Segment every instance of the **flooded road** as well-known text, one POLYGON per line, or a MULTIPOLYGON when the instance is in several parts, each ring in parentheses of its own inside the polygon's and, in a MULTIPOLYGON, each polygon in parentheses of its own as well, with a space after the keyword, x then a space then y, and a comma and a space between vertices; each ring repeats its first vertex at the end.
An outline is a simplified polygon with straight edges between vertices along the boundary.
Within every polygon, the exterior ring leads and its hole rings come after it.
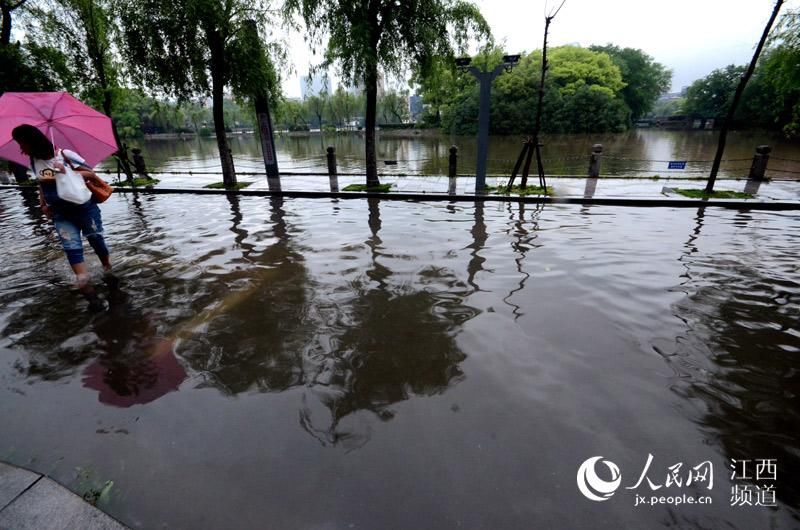
MULTIPOLYGON (((22 190, 0 191, 0 241, 6 252, 0 283, 0 459, 46 473, 83 495, 105 490, 98 505, 133 528, 659 528, 794 528, 800 524, 800 402, 800 269, 800 217, 797 213, 614 207, 174 195, 115 195, 102 206, 107 237, 122 285, 118 291, 100 287, 111 303, 108 313, 91 315, 71 284, 71 274, 51 229, 22 190), (575 483, 579 466, 596 455, 617 466, 621 480, 605 502, 590 501, 575 483), (639 495, 707 499, 711 502, 636 505, 639 495), (749 463, 750 479, 734 476, 733 460, 749 463), (734 503, 740 490, 751 490, 751 505, 734 503)), ((614 481, 607 467, 597 464, 590 490, 614 481)))

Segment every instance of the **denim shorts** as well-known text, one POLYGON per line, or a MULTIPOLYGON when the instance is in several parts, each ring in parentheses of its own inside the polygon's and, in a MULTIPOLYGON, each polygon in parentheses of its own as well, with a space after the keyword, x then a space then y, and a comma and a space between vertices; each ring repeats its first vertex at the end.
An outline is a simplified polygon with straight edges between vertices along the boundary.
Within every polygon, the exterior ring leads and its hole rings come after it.
POLYGON ((100 210, 96 204, 91 201, 85 204, 63 209, 57 209, 54 213, 53 220, 64 251, 72 265, 84 262, 81 234, 86 237, 90 244, 100 258, 110 255, 103 237, 103 228, 100 210))

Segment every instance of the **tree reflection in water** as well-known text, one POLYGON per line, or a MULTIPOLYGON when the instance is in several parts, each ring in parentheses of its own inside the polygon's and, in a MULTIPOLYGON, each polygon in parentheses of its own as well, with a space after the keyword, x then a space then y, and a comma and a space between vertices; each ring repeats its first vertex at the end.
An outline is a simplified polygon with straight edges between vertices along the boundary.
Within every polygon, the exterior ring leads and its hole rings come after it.
POLYGON ((272 234, 275 242, 258 255, 245 240, 247 233, 240 228, 241 216, 237 197, 230 197, 235 240, 248 264, 248 268, 236 268, 220 275, 215 282, 229 287, 222 292, 222 299, 208 299, 206 308, 179 333, 184 338, 178 351, 206 381, 200 386, 211 386, 231 395, 254 389, 261 391, 278 391, 302 384, 304 380, 302 354, 309 336, 313 336, 314 324, 308 318, 311 284, 302 253, 291 244, 283 207, 283 198, 270 197, 272 234))
MULTIPOLYGON (((326 446, 357 447, 369 440, 370 417, 388 420, 394 416, 393 405, 413 397, 438 395, 465 377, 459 365, 466 357, 455 341, 460 326, 479 312, 463 302, 477 288, 474 275, 484 267, 479 254, 487 237, 481 209, 477 209, 468 271, 460 273, 432 264, 421 266, 412 273, 396 274, 390 264, 399 257, 385 250, 379 199, 366 200, 368 235, 358 247, 367 265, 342 275, 312 277, 306 262, 312 250, 303 246, 287 218, 283 198, 270 197, 268 229, 257 235, 245 230, 239 196, 229 195, 232 248, 240 257, 226 257, 224 267, 211 268, 203 265, 220 252, 214 245, 196 261, 202 266, 186 263, 167 276, 145 266, 132 279, 139 289, 114 299, 108 314, 88 318, 84 312, 73 310, 76 300, 63 296, 63 288, 36 282, 25 295, 25 304, 8 312, 3 334, 8 344, 26 352, 29 362, 17 367, 25 376, 55 379, 71 376, 80 368, 84 386, 98 392, 103 403, 122 407, 147 403, 179 387, 190 368, 194 386, 216 388, 227 396, 248 392, 276 392, 303 388, 299 425, 326 446)), ((142 218, 135 218, 135 227, 142 228, 142 218)), ((398 258, 408 264, 413 254, 398 258)))
POLYGON ((516 220, 512 208, 512 203, 508 202, 510 226, 506 233, 515 236, 511 243, 512 250, 516 254, 515 261, 517 271, 520 275, 519 285, 511 290, 507 296, 503 298, 503 302, 511 307, 516 321, 524 314, 519 306, 510 301, 517 292, 522 292, 531 274, 524 270, 524 262, 528 251, 541 245, 535 243, 539 228, 538 222, 545 204, 538 204, 534 205, 530 228, 526 228, 525 215, 525 202, 519 202, 516 220))
MULTIPOLYGON (((800 367, 797 356, 800 351, 797 335, 799 285, 785 271, 793 267, 791 255, 767 256, 732 248, 729 254, 702 252, 701 230, 704 222, 705 208, 699 208, 695 227, 680 259, 686 270, 680 284, 687 296, 672 306, 675 313, 686 325, 687 333, 675 341, 675 352, 658 350, 668 360, 678 376, 675 392, 699 405, 702 411, 696 421, 713 441, 721 447, 727 459, 752 460, 777 458, 776 497, 792 507, 800 504, 800 484, 795 478, 800 472, 800 450, 797 435, 800 431, 800 367), (769 271, 763 263, 771 263, 769 271)), ((735 223, 738 232, 743 233, 749 226, 749 214, 741 211, 735 223)), ((750 226, 754 240, 759 238, 758 227, 750 226)))
POLYGON ((343 427, 343 421, 361 411, 370 411, 386 422, 395 416, 392 405, 415 396, 428 396, 440 394, 465 377, 458 364, 467 357, 456 345, 455 334, 459 325, 476 315, 477 311, 462 304, 470 289, 446 269, 430 267, 421 272, 419 283, 430 287, 417 290, 408 285, 392 286, 390 280, 393 272, 380 260, 386 256, 382 253, 380 203, 378 199, 368 199, 370 235, 365 242, 371 253, 371 267, 364 273, 370 282, 354 285, 355 292, 341 320, 348 323, 333 330, 335 337, 329 342, 337 346, 316 356, 316 372, 310 380, 311 391, 328 410, 329 418, 321 428, 308 399, 304 399, 304 407, 300 415, 300 425, 325 446, 340 445, 349 450, 359 447, 369 440, 369 426, 362 423, 343 427), (448 290, 435 290, 442 283, 448 284, 448 290))
POLYGON ((391 284, 392 271, 384 262, 379 199, 367 200, 369 236, 364 242, 371 263, 359 278, 350 284, 351 291, 344 303, 335 300, 310 275, 303 255, 309 251, 293 240, 281 197, 270 198, 273 243, 259 255, 247 241, 247 234, 239 225, 242 218, 237 197, 229 197, 236 244, 249 264, 246 270, 233 270, 222 275, 217 281, 238 287, 210 309, 202 312, 184 330, 178 351, 203 378, 202 386, 214 387, 231 396, 245 391, 278 392, 301 386, 307 387, 300 413, 300 425, 323 444, 355 448, 369 440, 369 427, 342 426, 345 418, 369 410, 385 421, 393 416, 391 405, 415 395, 432 395, 441 393, 464 376, 457 364, 466 359, 454 340, 456 327, 477 312, 462 303, 469 289, 448 270, 430 267, 419 272, 420 289, 407 284, 395 286, 391 284), (319 404, 327 411, 328 420, 320 420, 319 404))

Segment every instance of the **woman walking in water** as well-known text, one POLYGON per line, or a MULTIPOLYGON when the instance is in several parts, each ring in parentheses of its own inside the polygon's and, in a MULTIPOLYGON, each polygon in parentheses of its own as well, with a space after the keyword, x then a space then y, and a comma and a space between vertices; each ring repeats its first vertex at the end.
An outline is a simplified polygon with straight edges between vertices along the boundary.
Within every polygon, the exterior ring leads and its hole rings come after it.
POLYGON ((78 288, 89 303, 90 310, 97 311, 105 309, 105 303, 98 296, 89 280, 89 275, 85 264, 81 233, 86 237, 102 264, 105 274, 105 281, 110 284, 119 282, 111 273, 110 254, 103 237, 103 229, 100 211, 94 200, 90 197, 86 202, 79 204, 65 200, 58 195, 55 174, 66 172, 66 164, 86 180, 100 178, 87 166, 83 165, 84 159, 77 153, 67 150, 56 151, 48 138, 35 126, 24 124, 13 129, 12 137, 19 145, 22 152, 30 157, 34 175, 38 178, 40 204, 45 215, 53 220, 65 254, 76 277, 78 288))

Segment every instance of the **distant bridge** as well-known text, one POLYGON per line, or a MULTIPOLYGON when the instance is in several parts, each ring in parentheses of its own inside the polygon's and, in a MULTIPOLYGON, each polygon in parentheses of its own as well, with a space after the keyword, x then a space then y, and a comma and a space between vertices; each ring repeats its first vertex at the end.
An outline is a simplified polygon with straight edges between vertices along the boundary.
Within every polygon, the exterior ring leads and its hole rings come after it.
POLYGON ((715 122, 714 118, 703 118, 684 115, 678 115, 674 116, 664 116, 652 118, 636 120, 633 127, 644 128, 653 127, 671 130, 706 129, 713 129, 715 122))

